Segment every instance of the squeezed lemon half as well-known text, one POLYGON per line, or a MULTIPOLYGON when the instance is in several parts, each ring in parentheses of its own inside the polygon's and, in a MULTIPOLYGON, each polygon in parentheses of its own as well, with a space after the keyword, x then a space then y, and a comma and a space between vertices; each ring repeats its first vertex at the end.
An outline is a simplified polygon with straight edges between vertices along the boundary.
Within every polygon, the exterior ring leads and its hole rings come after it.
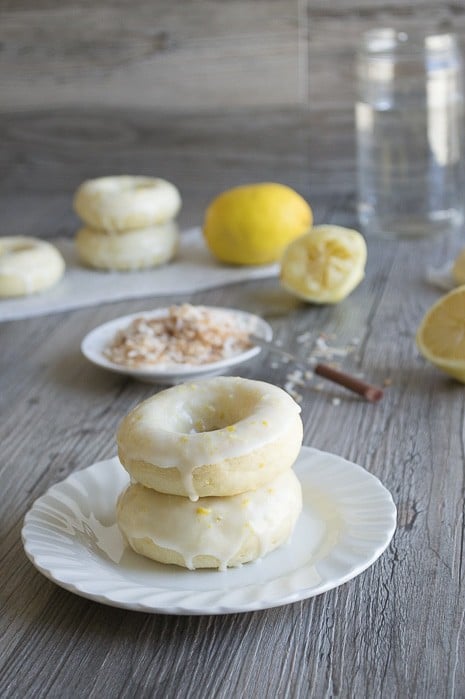
POLYGON ((213 255, 222 262, 244 265, 259 265, 272 263, 278 261, 287 245, 292 241, 310 229, 313 219, 312 211, 306 200, 290 187, 277 183, 259 183, 236 187, 223 192, 210 203, 205 214, 203 232, 206 243, 213 255))
POLYGON ((465 286, 461 286, 440 298, 426 313, 421 322, 416 335, 416 343, 422 355, 437 367, 465 384, 465 286))
POLYGON ((285 288, 302 299, 315 303, 337 303, 349 295, 364 278, 367 255, 367 248, 364 238, 358 231, 335 225, 321 225, 314 228, 308 233, 291 243, 285 251, 281 263, 281 283, 285 288))

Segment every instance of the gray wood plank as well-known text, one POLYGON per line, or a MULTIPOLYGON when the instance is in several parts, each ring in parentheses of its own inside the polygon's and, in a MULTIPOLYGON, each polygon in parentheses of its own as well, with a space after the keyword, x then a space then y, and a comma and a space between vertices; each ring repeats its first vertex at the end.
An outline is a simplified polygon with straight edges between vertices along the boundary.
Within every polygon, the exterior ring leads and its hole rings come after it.
POLYGON ((49 237, 74 234, 78 221, 71 211, 71 194, 83 179, 111 173, 118 174, 138 173, 165 177, 177 184, 183 197, 183 206, 179 219, 184 227, 201 224, 207 203, 222 190, 241 183, 259 181, 279 181, 295 188, 318 207, 320 199, 312 194, 326 186, 329 174, 320 159, 320 150, 334 146, 332 141, 320 142, 320 115, 310 116, 304 109, 294 118, 292 131, 288 130, 289 117, 286 110, 275 110, 269 117, 266 110, 254 109, 222 113, 179 115, 166 115, 128 109, 95 111, 87 109, 68 113, 39 110, 24 114, 0 114, 0 127, 7 141, 0 149, 0 169, 9 175, 3 181, 0 195, 5 231, 14 228, 49 237), (317 165, 311 168, 306 166, 308 149, 316 149, 317 165))
POLYGON ((148 107, 163 112, 175 110, 203 111, 244 106, 307 104, 311 108, 351 106, 355 98, 354 57, 362 32, 373 27, 392 26, 405 30, 454 30, 465 44, 465 3, 433 3, 426 0, 416 0, 406 5, 395 0, 383 3, 366 0, 339 0, 328 5, 327 0, 268 0, 260 2, 241 0, 225 3, 214 0, 203 0, 193 3, 184 0, 151 2, 140 0, 129 5, 118 0, 107 0, 96 3, 79 0, 63 4, 53 0, 38 3, 27 0, 12 3, 5 0, 0 5, 0 17, 2 110, 30 109, 35 107, 64 106, 79 108, 83 105, 148 107))
MULTIPOLYGON (((263 612, 219 617, 172 617, 129 612, 99 605, 60 589, 38 574, 23 554, 19 534, 23 516, 35 498, 70 472, 115 453, 114 434, 119 420, 135 404, 158 389, 97 370, 85 362, 78 349, 81 338, 93 326, 124 313, 186 299, 144 299, 0 325, 0 422, 2 495, 0 553, 3 644, 0 648, 0 696, 5 697, 222 697, 462 697, 465 692, 464 651, 464 388, 425 364, 414 347, 413 334, 423 314, 439 293, 424 282, 425 265, 447 261, 463 244, 459 236, 430 241, 410 242, 368 240, 369 255, 366 280, 347 300, 335 307, 306 306, 287 295, 274 280, 244 284, 191 295, 191 302, 235 306, 263 314, 272 322, 276 337, 304 356, 323 331, 341 348, 358 336, 358 350, 341 360, 346 370, 360 371, 373 382, 392 381, 379 405, 369 405, 339 388, 313 380, 301 393, 306 443, 359 462, 386 483, 399 507, 399 526, 391 546, 375 565, 347 584, 314 599, 263 612), (304 331, 311 337, 305 347, 297 340, 304 331)), ((0 117, 2 161, 14 164, 0 185, 0 205, 10 227, 16 223, 26 233, 73 235, 74 221, 69 199, 82 176, 119 171, 129 163, 133 172, 151 172, 154 163, 181 187, 185 201, 185 224, 199 221, 205 204, 215 190, 266 173, 296 186, 314 204, 319 220, 355 225, 351 113, 301 110, 267 112, 249 110, 207 116, 156 115, 130 110, 114 114, 114 140, 92 140, 90 123, 102 134, 109 112, 37 112, 0 117)), ((290 369, 270 355, 240 368, 240 374, 284 384, 290 369)))
POLYGON ((295 104, 301 99, 303 80, 299 70, 299 24, 297 0, 272 0, 268 2, 203 0, 195 2, 164 0, 138 0, 129 4, 114 0, 96 3, 74 0, 68 3, 4 2, 1 8, 0 37, 2 44, 0 78, 2 90, 2 109, 18 109, 39 106, 81 106, 85 104, 117 106, 151 107, 160 110, 221 108, 242 105, 295 104))

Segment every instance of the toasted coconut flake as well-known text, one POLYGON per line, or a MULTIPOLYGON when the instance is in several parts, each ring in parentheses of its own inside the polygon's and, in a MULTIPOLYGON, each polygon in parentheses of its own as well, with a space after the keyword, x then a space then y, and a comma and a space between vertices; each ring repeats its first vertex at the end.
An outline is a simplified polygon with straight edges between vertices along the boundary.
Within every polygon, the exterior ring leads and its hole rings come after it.
POLYGON ((156 367, 182 364, 201 365, 219 361, 236 355, 253 346, 247 330, 242 327, 232 313, 221 309, 211 309, 201 306, 193 306, 189 304, 183 304, 179 306, 171 306, 165 316, 154 318, 143 316, 134 319, 127 328, 120 330, 104 351, 105 356, 113 363, 133 368, 156 367))

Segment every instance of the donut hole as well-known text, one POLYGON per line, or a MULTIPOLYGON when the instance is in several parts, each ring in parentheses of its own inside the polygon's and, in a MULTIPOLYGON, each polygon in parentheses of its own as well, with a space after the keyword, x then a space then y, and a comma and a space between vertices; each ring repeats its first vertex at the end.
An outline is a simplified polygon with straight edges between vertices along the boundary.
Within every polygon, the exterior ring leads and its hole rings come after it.
MULTIPOLYGON (((18 253, 26 252, 31 251, 34 247, 34 245, 30 243, 17 243, 19 244, 15 245, 11 252, 18 253)), ((0 252, 1 254, 1 249, 0 252)))
POLYGON ((147 182, 143 182, 137 183, 134 187, 135 191, 146 190, 150 190, 155 188, 153 182, 148 181, 147 182))
POLYGON ((197 400, 193 397, 185 403, 182 410, 178 411, 174 421, 173 427, 176 432, 188 434, 211 432, 227 428, 233 429, 237 423, 252 416, 259 402, 261 397, 253 392, 241 391, 240 395, 235 392, 221 391, 213 395, 209 396, 207 400, 197 400))
POLYGON ((101 178, 97 180, 97 185, 101 192, 106 193, 116 194, 124 192, 130 192, 153 189, 154 187, 154 180, 151 178, 132 176, 117 176, 115 177, 101 178))
POLYGON ((95 180, 91 180, 89 183, 95 191, 103 193, 120 193, 125 190, 130 191, 134 190, 142 181, 144 184, 150 182, 150 178, 139 178, 132 176, 120 175, 122 176, 113 176, 98 178, 95 180), (135 182, 136 179, 137 185, 135 182))
POLYGON ((122 177, 103 177, 91 182, 91 183, 96 191, 102 193, 108 193, 116 192, 120 190, 122 185, 123 179, 127 179, 122 177))
POLYGON ((24 252, 29 252, 34 249, 35 245, 28 241, 19 241, 13 243, 8 246, 0 242, 0 256, 4 255, 21 253, 24 252))

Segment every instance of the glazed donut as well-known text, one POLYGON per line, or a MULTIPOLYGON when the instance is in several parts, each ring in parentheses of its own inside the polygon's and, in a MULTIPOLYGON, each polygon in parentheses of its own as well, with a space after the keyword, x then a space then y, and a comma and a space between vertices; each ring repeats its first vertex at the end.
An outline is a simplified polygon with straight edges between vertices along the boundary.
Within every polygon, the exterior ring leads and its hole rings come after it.
POLYGON ((167 222, 176 216, 181 206, 181 199, 178 189, 172 184, 163 179, 137 176, 114 176, 88 180, 81 184, 75 193, 73 205, 78 216, 89 226, 111 232, 118 232, 135 229, 145 228, 167 222))
POLYGON ((117 521, 130 546, 138 553, 162 563, 175 564, 189 568, 218 568, 222 570, 240 565, 262 557, 289 539, 302 508, 302 497, 300 483, 292 470, 287 470, 269 483, 254 491, 228 497, 217 497, 203 498, 194 503, 187 498, 159 493, 137 483, 129 486, 120 497, 117 506, 117 521))
POLYGON ((163 493, 186 496, 195 501, 200 496, 229 496, 256 489, 291 467, 298 455, 302 440, 302 424, 299 407, 285 391, 268 383, 236 377, 217 377, 193 383, 181 384, 162 391, 139 405, 124 418, 117 432, 118 453, 121 463, 135 481, 163 493))
POLYGON ((0 297, 12 297, 32 294, 46 289, 57 283, 64 273, 65 267, 64 259, 56 248, 48 242, 31 237, 19 236, 11 236, 7 237, 0 237, 0 297))
POLYGON ((135 270, 158 266, 172 259, 177 249, 179 237, 177 224, 172 221, 160 225, 117 234, 113 234, 87 227, 82 228, 76 233, 75 244, 79 257, 84 264, 97 269, 126 271, 135 270))

